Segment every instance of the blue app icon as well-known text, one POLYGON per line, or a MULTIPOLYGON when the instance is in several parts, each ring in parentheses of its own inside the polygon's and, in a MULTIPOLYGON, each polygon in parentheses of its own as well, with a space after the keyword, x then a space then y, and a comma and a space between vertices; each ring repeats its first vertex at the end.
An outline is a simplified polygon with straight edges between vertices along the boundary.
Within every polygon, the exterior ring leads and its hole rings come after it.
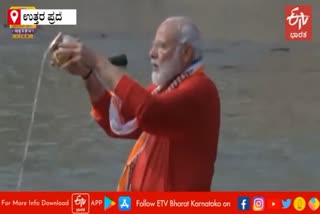
POLYGON ((285 209, 289 208, 291 204, 291 199, 285 199, 287 200, 282 200, 282 208, 285 209))
POLYGON ((248 197, 238 197, 238 210, 243 211, 248 211, 250 208, 250 198, 248 197))
POLYGON ((127 196, 122 196, 118 198, 118 209, 121 211, 130 211, 131 209, 131 197, 127 196))

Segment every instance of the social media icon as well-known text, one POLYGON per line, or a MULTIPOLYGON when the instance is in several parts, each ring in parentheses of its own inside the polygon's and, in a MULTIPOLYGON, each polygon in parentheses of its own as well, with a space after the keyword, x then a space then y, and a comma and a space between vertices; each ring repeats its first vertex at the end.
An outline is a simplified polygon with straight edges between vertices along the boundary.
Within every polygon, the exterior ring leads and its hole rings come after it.
POLYGON ((104 210, 110 209, 112 207, 116 204, 113 200, 105 196, 104 197, 104 210))
POLYGON ((284 209, 288 209, 290 207, 291 203, 291 199, 285 199, 287 200, 282 200, 282 208, 284 209))
POLYGON ((268 197, 267 201, 266 205, 267 204, 266 208, 267 206, 267 209, 271 209, 275 210, 277 209, 281 209, 281 200, 276 198, 273 199, 269 199, 268 197))
POLYGON ((248 197, 238 197, 238 210, 243 211, 248 211, 250 208, 250 198, 248 197))
POLYGON ((309 200, 308 204, 309 208, 313 211, 316 211, 320 206, 319 200, 317 198, 313 197, 309 200))
POLYGON ((296 197, 298 198, 295 198, 293 205, 294 205, 295 210, 300 211, 304 210, 306 206, 306 202, 304 198, 300 197, 296 197))
POLYGON ((131 197, 127 196, 122 196, 118 198, 118 209, 121 211, 130 211, 131 209, 131 197))
POLYGON ((263 211, 265 207, 265 202, 264 197, 254 197, 253 200, 253 210, 256 211, 263 211))

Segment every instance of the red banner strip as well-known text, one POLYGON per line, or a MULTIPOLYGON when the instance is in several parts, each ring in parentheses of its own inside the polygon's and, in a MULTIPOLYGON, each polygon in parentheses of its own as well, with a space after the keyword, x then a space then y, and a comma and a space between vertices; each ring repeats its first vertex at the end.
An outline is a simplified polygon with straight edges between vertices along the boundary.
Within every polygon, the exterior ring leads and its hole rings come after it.
POLYGON ((263 213, 287 213, 289 214, 301 212, 306 213, 320 213, 319 202, 320 192, 217 192, 195 193, 182 192, 172 193, 130 193, 108 192, 0 192, 0 213, 24 213, 41 214, 45 213, 66 214, 64 213, 77 214, 128 213, 137 213, 141 214, 148 213, 163 213, 167 214, 174 213, 199 213, 197 214, 216 213, 230 214, 239 213, 255 213, 258 211, 263 211, 263 213))

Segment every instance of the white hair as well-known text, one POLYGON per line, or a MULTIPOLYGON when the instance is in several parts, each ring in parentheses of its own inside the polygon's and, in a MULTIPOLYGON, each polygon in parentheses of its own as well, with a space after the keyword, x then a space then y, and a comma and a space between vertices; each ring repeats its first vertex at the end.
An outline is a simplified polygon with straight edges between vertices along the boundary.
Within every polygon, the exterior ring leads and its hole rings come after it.
POLYGON ((197 26, 190 18, 182 16, 174 16, 166 19, 164 22, 174 22, 177 26, 178 34, 179 32, 178 39, 179 43, 182 44, 187 43, 191 45, 195 53, 194 58, 194 59, 198 59, 202 57, 202 52, 201 43, 200 32, 197 26))

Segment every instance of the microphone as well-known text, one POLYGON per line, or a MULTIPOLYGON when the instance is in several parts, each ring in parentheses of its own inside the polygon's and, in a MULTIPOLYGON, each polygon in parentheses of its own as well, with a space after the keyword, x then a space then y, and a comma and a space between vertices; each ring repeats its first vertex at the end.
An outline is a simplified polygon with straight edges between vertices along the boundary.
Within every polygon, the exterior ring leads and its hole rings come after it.
POLYGON ((119 54, 121 55, 117 55, 115 56, 109 57, 109 60, 113 65, 121 67, 126 67, 128 63, 127 56, 124 54, 119 54))

